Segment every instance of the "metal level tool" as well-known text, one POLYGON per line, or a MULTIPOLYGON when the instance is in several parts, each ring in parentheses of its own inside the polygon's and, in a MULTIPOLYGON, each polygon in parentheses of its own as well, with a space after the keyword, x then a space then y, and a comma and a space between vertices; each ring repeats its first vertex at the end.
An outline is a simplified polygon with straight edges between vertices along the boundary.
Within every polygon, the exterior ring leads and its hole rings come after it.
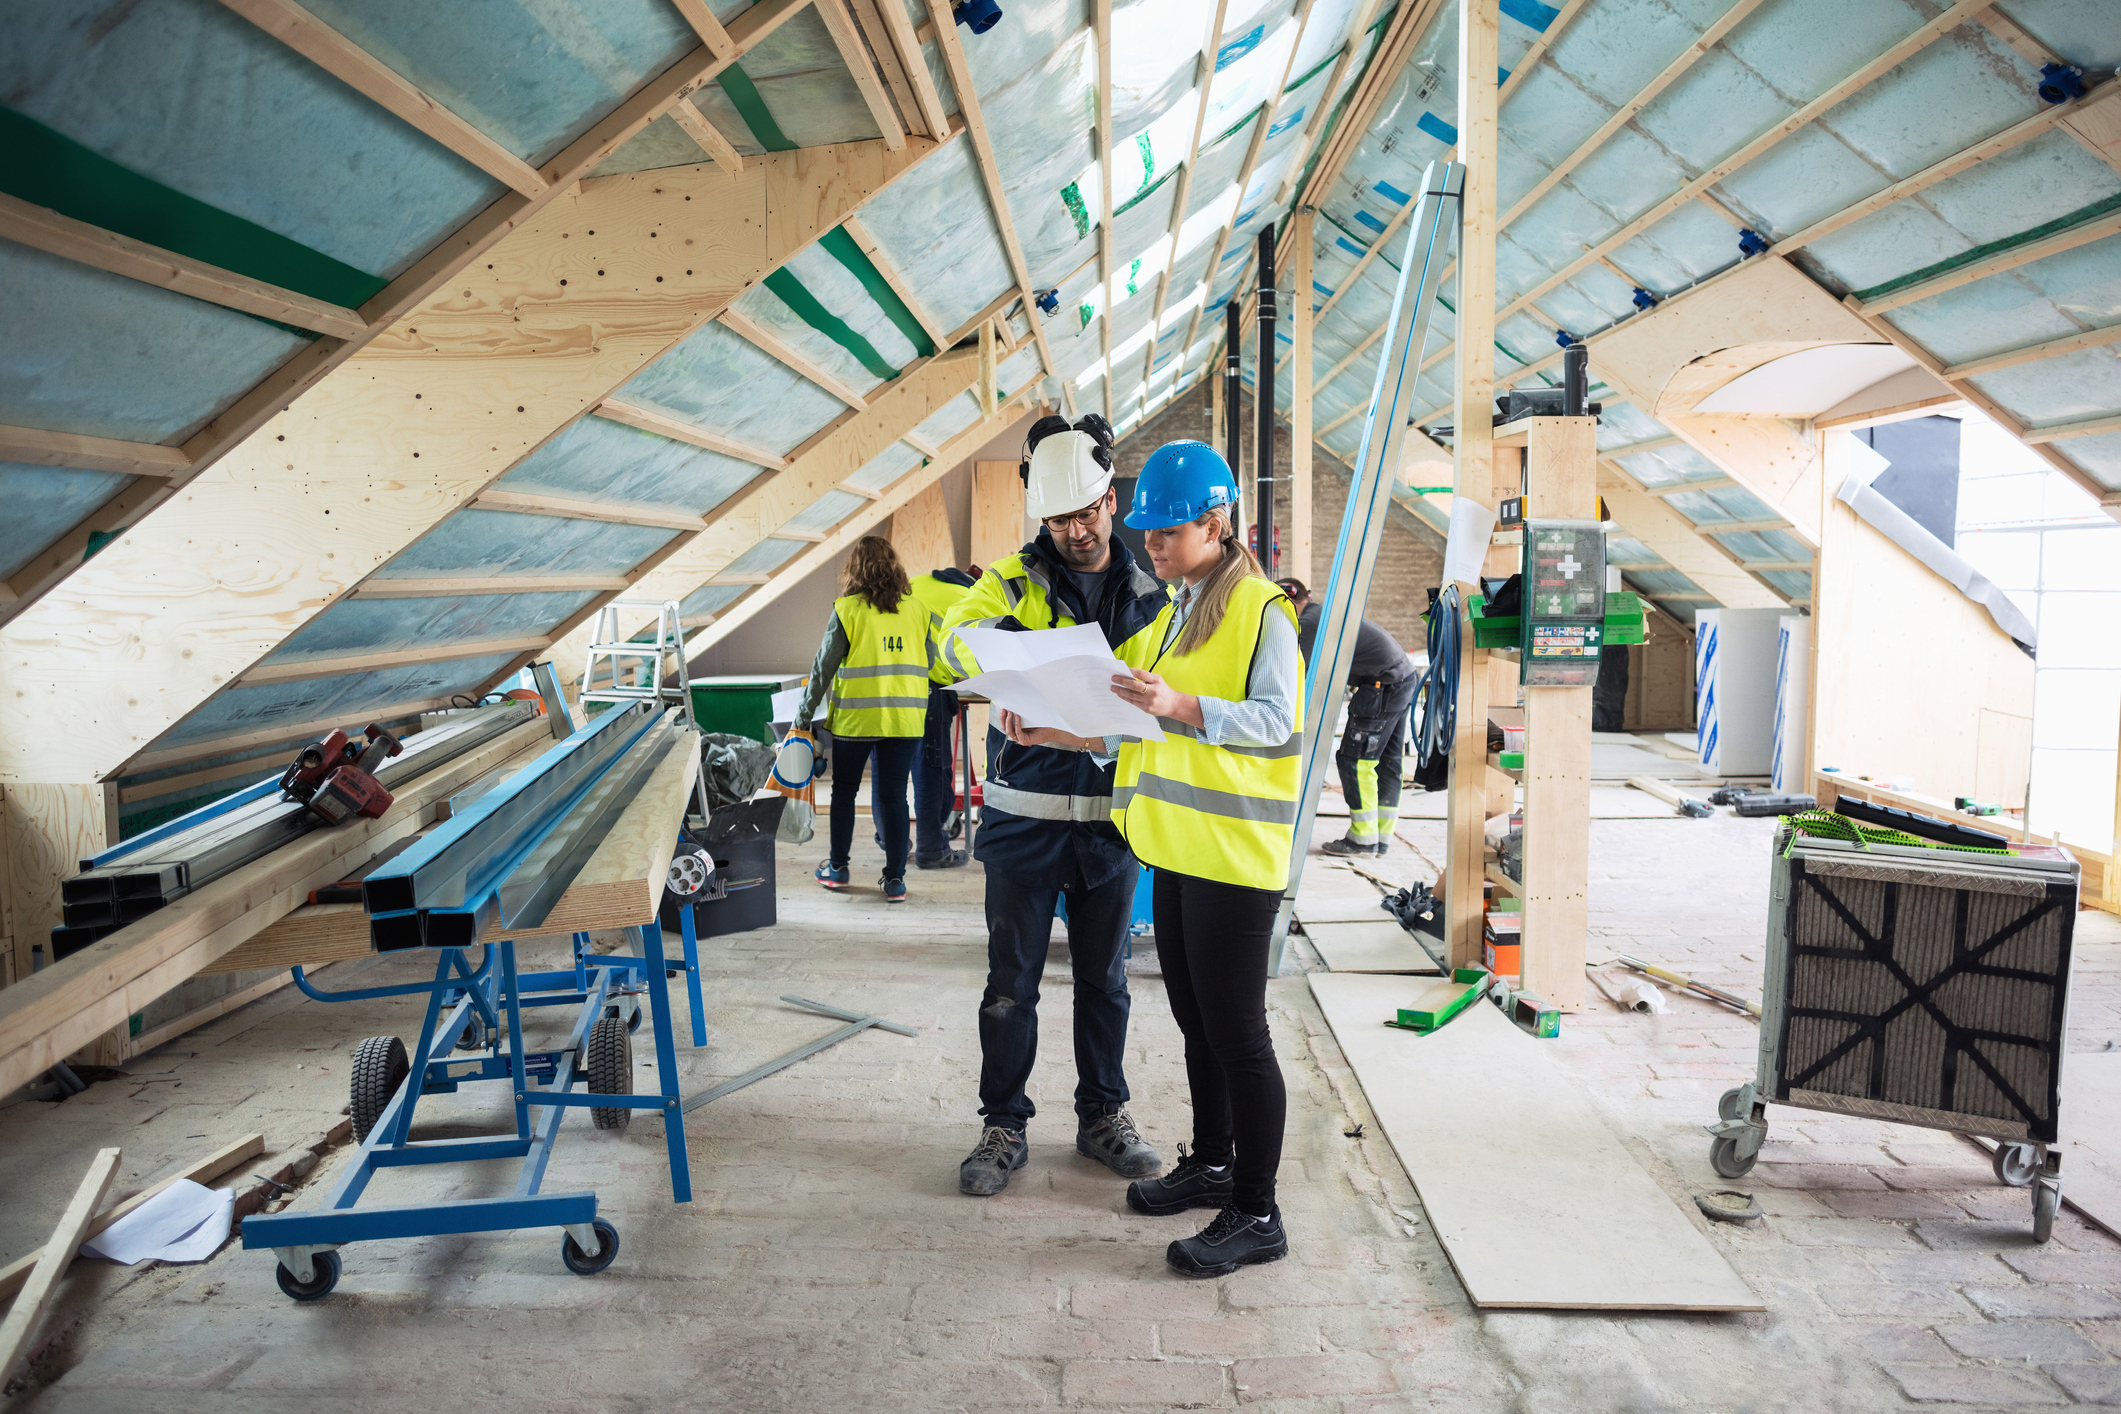
POLYGON ((682 1110, 687 1113, 749 1086, 868 1029, 875 1028, 910 1037, 919 1034, 912 1028, 886 1021, 875 1016, 852 1012, 790 994, 783 994, 780 1000, 816 1013, 841 1019, 849 1024, 738 1076, 724 1081, 684 1101, 682 1110))

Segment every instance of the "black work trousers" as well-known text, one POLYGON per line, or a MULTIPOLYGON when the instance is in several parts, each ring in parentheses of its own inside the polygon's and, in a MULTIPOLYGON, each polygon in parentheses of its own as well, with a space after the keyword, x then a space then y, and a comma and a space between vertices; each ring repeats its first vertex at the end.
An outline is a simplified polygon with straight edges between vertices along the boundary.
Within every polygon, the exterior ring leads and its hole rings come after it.
POLYGON ((1349 840, 1368 845, 1389 844, 1395 828, 1402 785, 1402 759, 1409 728, 1411 706, 1422 679, 1411 672, 1400 683, 1356 687, 1349 700, 1347 718, 1336 755, 1343 794, 1350 810, 1349 840))
POLYGON ((1130 863, 1107 882, 1089 888, 1065 890, 1013 884, 996 866, 986 869, 986 913, 989 932, 989 975, 978 1018, 982 1054, 981 1113, 988 1124, 1022 1131, 1036 1109, 1025 1090, 1035 1063, 1038 1039, 1037 1008, 1058 898, 1065 892, 1073 990, 1073 1033, 1077 1078, 1075 1106, 1079 1119, 1088 1121, 1123 1106, 1130 1096, 1124 1076, 1124 1055, 1131 1000, 1124 972, 1124 954, 1138 870, 1130 863))
POLYGON ((863 772, 873 753, 875 770, 872 792, 872 817, 886 856, 884 878, 903 878, 910 844, 910 820, 907 802, 907 787, 921 742, 918 737, 891 737, 853 740, 835 736, 832 750, 830 836, 830 862, 835 868, 848 866, 863 772))
POLYGON ((1280 893, 1231 885, 1156 868, 1153 891, 1155 940, 1172 1011, 1183 1036, 1193 1111, 1195 1153, 1213 1166, 1235 1162, 1233 1204, 1242 1213, 1262 1217, 1272 1212, 1286 1116, 1286 1092, 1264 1010, 1267 957, 1280 893))

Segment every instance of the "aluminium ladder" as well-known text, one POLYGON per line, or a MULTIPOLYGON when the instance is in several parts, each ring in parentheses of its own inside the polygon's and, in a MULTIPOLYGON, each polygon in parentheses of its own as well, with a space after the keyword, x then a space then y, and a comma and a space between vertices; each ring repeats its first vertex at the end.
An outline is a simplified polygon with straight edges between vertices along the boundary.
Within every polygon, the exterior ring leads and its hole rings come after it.
MULTIPOLYGON (((579 698, 585 712, 590 704, 621 704, 639 701, 681 705, 695 732, 701 731, 686 678, 687 664, 679 601, 656 601, 621 598, 605 604, 596 611, 579 698), (620 610, 628 608, 656 610, 656 620, 652 638, 620 639, 620 610), (664 685, 664 663, 674 655, 678 661, 674 686, 664 685), (609 685, 597 686, 600 665, 609 673, 609 685)), ((710 814, 704 769, 695 778, 695 806, 703 827, 710 814)))

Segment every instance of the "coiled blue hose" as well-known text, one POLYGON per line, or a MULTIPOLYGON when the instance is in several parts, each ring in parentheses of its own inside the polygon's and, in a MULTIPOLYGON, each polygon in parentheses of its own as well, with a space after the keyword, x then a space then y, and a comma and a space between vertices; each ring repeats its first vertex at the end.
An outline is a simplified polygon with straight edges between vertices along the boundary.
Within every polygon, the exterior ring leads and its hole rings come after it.
POLYGON ((1418 694, 1413 735, 1418 778, 1424 782, 1448 778, 1447 765, 1455 732, 1456 693, 1462 630, 1460 590, 1455 584, 1445 587, 1428 612, 1427 646, 1429 665, 1418 694))

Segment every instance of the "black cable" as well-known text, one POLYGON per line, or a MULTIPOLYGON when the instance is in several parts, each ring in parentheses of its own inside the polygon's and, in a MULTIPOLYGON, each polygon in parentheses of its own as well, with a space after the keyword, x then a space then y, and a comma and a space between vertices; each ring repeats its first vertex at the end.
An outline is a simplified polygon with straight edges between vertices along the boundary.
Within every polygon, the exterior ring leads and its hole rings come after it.
POLYGON ((1413 731, 1418 783, 1430 791, 1448 784, 1448 764, 1454 736, 1459 655, 1461 646, 1460 591, 1454 583, 1443 590, 1428 612, 1427 649, 1430 663, 1418 693, 1419 703, 1413 731))

